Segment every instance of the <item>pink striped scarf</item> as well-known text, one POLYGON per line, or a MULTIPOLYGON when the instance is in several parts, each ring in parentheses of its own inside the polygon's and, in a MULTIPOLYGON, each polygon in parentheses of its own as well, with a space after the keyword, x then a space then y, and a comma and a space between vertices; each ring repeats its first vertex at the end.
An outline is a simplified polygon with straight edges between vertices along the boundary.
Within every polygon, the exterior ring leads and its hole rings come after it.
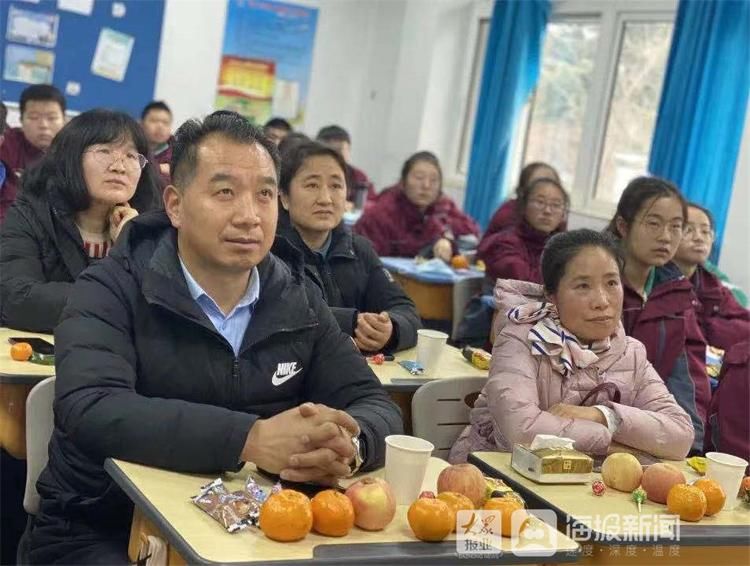
POLYGON ((536 322, 529 331, 528 337, 532 355, 547 356, 554 369, 566 377, 576 368, 584 368, 599 360, 598 355, 610 349, 610 339, 595 341, 589 344, 583 344, 571 333, 561 325, 556 306, 548 302, 533 302, 515 307, 508 312, 508 319, 516 323, 523 323, 536 322))

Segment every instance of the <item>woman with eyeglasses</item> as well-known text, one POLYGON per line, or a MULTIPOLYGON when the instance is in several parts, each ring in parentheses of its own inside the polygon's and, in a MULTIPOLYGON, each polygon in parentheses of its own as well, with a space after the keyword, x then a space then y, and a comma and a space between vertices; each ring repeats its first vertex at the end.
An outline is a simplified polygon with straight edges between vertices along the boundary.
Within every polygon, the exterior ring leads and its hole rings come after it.
POLYGON ((690 415, 695 431, 693 451, 701 451, 703 446, 706 414, 710 399, 710 388, 706 368, 706 342, 699 324, 695 308, 698 302, 691 284, 672 260, 682 239, 687 221, 687 204, 679 189, 668 181, 654 177, 638 177, 630 182, 623 192, 608 230, 620 239, 625 258, 623 275, 624 301, 622 320, 626 334, 637 339, 645 345, 648 358, 680 405, 690 415))
POLYGON ((688 219, 681 242, 674 259, 675 263, 692 285, 700 304, 697 309, 698 319, 706 339, 710 345, 726 351, 734 344, 750 337, 750 312, 741 306, 730 291, 718 277, 705 268, 714 240, 714 225, 712 216, 708 210, 694 203, 688 203, 688 219))
POLYGON ((148 152, 148 143, 139 124, 125 113, 98 109, 83 113, 73 119, 58 133, 44 157, 24 175, 19 196, 9 211, 0 233, 0 322, 2 326, 38 332, 52 332, 59 319, 75 279, 92 262, 104 257, 120 235, 125 224, 139 213, 157 206, 157 175, 144 157, 148 152))
POLYGON ((510 279, 541 283, 541 268, 540 263, 542 252, 547 241, 554 235, 564 230, 569 200, 567 193, 556 179, 548 178, 538 178, 530 183, 518 197, 518 208, 521 222, 500 232, 485 234, 478 247, 478 257, 485 262, 487 275, 494 281, 499 278, 510 279))

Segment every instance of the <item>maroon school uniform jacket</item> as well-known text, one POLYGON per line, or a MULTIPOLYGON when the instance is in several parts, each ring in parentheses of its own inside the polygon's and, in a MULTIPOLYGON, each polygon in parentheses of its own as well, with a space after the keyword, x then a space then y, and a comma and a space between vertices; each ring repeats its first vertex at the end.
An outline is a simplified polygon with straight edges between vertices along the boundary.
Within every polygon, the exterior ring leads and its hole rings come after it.
POLYGON ((171 183, 171 171, 170 174, 162 172, 161 165, 164 164, 171 166, 171 162, 173 150, 174 137, 171 137, 168 142, 166 148, 157 154, 152 154, 149 160, 153 163, 158 174, 163 188, 171 183))
POLYGON ((485 234, 480 242, 478 249, 478 257, 485 262, 487 275, 494 280, 499 278, 521 280, 541 284, 541 254, 548 239, 559 231, 546 234, 535 229, 524 219, 518 225, 493 234, 485 234))
POLYGON ((366 192, 366 197, 365 202, 374 200, 377 196, 373 183, 369 179, 365 172, 360 169, 349 164, 347 164, 347 201, 356 202, 356 194, 358 190, 362 190, 366 192))
POLYGON ((726 351, 733 345, 739 342, 750 340, 750 312, 739 304, 729 289, 723 285, 716 276, 699 266, 690 280, 699 302, 698 311, 698 319, 708 344, 718 347, 726 351))
POLYGON ((750 409, 750 339, 734 345, 725 356, 719 380, 719 386, 712 398, 707 425, 706 434, 705 451, 718 451, 728 453, 750 461, 750 420, 748 416, 750 409))
POLYGON ((379 256, 414 257, 443 236, 454 238, 467 234, 479 235, 479 227, 473 219, 461 211, 451 199, 442 195, 422 213, 405 195, 398 185, 382 191, 376 201, 370 204, 354 227, 354 232, 369 238, 379 256))
POLYGON ((6 170, 6 178, 0 190, 0 224, 4 220, 7 210, 15 200, 17 193, 19 179, 24 170, 34 163, 43 155, 42 151, 31 144, 26 138, 21 128, 10 128, 5 131, 4 140, 0 148, 0 160, 4 163, 6 170))
POLYGON ((517 208, 517 199, 513 198, 504 202, 498 209, 493 216, 485 233, 485 237, 512 227, 516 226, 522 218, 518 215, 517 208))
POLYGON ((690 415, 695 431, 694 450, 702 451, 704 440, 704 427, 711 395, 705 363, 706 351, 706 342, 698 322, 696 307, 698 303, 689 280, 684 277, 675 264, 671 263, 656 269, 654 285, 645 304, 637 292, 625 282, 624 289, 623 324, 627 334, 637 339, 645 345, 648 358, 680 405, 690 415))

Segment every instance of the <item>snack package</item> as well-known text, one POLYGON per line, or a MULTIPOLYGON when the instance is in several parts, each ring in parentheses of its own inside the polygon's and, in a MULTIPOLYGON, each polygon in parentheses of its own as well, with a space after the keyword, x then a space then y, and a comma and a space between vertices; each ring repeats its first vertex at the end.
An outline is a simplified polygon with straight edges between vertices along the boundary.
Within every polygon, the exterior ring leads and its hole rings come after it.
POLYGON ((243 489, 232 492, 229 492, 222 480, 218 478, 203 486, 198 494, 192 498, 192 502, 220 523, 230 534, 243 529, 250 525, 257 525, 260 509, 267 496, 250 475, 243 489))

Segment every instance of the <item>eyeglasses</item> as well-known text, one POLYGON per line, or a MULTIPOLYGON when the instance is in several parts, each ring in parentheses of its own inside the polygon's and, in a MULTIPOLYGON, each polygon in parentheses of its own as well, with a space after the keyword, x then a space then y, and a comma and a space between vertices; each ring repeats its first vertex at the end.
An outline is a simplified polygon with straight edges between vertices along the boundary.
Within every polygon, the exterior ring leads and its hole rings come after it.
POLYGON ((670 235, 677 237, 681 237, 684 230, 684 225, 680 222, 665 222, 652 218, 643 221, 642 224, 650 235, 654 237, 660 236, 664 231, 666 227, 670 235))
POLYGON ((132 152, 128 152, 124 153, 112 150, 106 147, 96 147, 86 150, 86 153, 90 153, 99 164, 106 167, 109 167, 119 160, 128 171, 134 172, 142 170, 148 162, 147 158, 140 153, 132 152))
POLYGON ((554 201, 547 201, 539 199, 531 199, 528 204, 537 211, 541 212, 549 207, 552 212, 557 213, 564 211, 565 207, 565 203, 554 201))
POLYGON ((697 235, 700 235, 702 239, 709 240, 713 240, 715 236, 715 233, 713 229, 706 227, 699 227, 692 224, 687 224, 684 229, 683 233, 683 237, 687 239, 695 239, 697 235))

